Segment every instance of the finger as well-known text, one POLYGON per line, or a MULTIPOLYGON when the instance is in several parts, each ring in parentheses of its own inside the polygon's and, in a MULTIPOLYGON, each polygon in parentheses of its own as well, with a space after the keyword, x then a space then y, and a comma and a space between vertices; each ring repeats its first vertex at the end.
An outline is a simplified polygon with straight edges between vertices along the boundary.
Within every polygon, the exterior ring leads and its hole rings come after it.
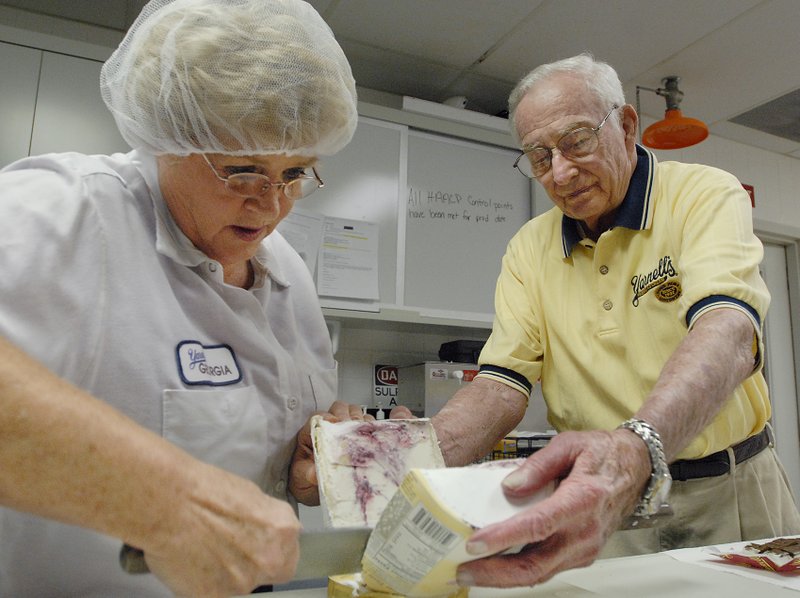
POLYGON ((539 450, 523 461, 520 467, 510 473, 502 482, 503 490, 507 495, 517 497, 526 496, 543 487, 552 480, 559 480, 569 475, 578 453, 574 438, 568 433, 562 433, 553 438, 546 446, 539 450))
POLYGON ((390 415, 390 419, 417 419, 406 406, 397 406, 391 410, 390 415))
POLYGON ((519 467, 510 472, 501 482, 503 490, 508 496, 519 497, 529 496, 553 480, 553 476, 548 473, 555 467, 560 472, 560 468, 556 467, 552 461, 545 461, 545 456, 541 455, 535 460, 532 456, 522 462, 519 467))
POLYGON ((467 552, 475 557, 482 557, 499 553, 516 546, 522 546, 543 541, 555 533, 559 519, 560 505, 557 498, 549 498, 510 518, 477 530, 470 538, 466 546, 467 552))
POLYGON ((254 563, 259 572, 263 584, 274 583, 285 583, 293 577, 299 557, 299 533, 302 525, 291 515, 286 514, 285 518, 279 516, 275 518, 282 523, 274 526, 272 530, 265 530, 265 542, 264 549, 260 554, 260 559, 254 563), (296 525, 288 525, 292 519, 296 525))
POLYGON ((354 420, 365 420, 365 415, 360 406, 361 405, 347 404, 348 410, 349 419, 354 420))
POLYGON ((293 457, 289 473, 289 492, 300 502, 309 506, 319 505, 319 493, 314 451, 310 435, 306 439, 298 435, 298 446, 293 457))
POLYGON ((333 403, 329 409, 329 412, 340 421, 355 420, 364 420, 365 418, 360 406, 347 403, 338 400, 333 403))
POLYGON ((581 566, 585 563, 576 563, 568 566, 562 565, 560 553, 551 547, 556 543, 552 541, 548 541, 526 546, 519 552, 511 555, 499 555, 473 561, 461 565, 457 571, 457 578, 459 585, 472 586, 511 587, 528 586, 545 582, 562 569, 577 566, 581 566))
POLYGON ((609 529, 616 526, 614 514, 609 512, 608 498, 596 484, 588 484, 585 479, 574 480, 567 477, 550 496, 534 504, 509 519, 484 527, 473 534, 467 545, 467 551, 476 556, 498 553, 511 547, 544 542, 559 534, 563 536, 570 535, 594 546, 604 541, 609 529))
POLYGON ((290 470, 290 474, 291 478, 290 482, 301 487, 313 487, 317 486, 318 482, 315 462, 312 457, 308 459, 298 459, 294 461, 290 470))
POLYGON ((299 502, 307 506, 318 506, 320 503, 319 486, 315 483, 311 483, 310 476, 303 479, 293 479, 289 485, 289 490, 292 496, 299 502))

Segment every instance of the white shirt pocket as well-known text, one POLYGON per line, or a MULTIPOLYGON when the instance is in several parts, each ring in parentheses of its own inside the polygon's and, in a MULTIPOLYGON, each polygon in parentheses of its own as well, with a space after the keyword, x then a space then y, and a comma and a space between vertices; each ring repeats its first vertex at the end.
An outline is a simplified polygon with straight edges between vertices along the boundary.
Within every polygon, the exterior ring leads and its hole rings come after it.
POLYGON ((254 387, 244 387, 228 390, 164 390, 162 403, 163 415, 163 437, 201 460, 220 467, 262 485, 268 459, 268 420, 254 387))
POLYGON ((338 365, 332 369, 313 372, 309 376, 311 387, 317 410, 327 411, 336 398, 338 391, 338 365))

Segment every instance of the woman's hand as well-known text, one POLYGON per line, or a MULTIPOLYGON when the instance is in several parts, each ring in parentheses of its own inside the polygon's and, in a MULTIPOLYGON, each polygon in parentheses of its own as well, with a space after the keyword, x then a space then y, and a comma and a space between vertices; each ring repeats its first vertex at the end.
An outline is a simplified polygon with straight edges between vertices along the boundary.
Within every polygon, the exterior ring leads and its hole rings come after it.
POLYGON ((198 476, 195 471, 195 481, 189 495, 175 497, 175 511, 164 518, 148 543, 143 548, 149 569, 178 596, 229 596, 233 594, 247 594, 260 585, 288 582, 294 574, 299 554, 298 536, 301 526, 291 506, 286 502, 267 496, 252 482, 203 463, 198 476))

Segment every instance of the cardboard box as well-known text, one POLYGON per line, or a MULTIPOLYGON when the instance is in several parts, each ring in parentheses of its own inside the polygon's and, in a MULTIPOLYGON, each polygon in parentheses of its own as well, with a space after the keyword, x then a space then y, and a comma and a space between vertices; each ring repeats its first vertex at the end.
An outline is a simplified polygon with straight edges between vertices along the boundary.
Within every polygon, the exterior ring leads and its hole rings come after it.
MULTIPOLYGON (((446 596, 452 593, 458 564, 475 559, 465 551, 465 544, 475 530, 511 517, 553 493, 552 484, 524 501, 509 502, 502 491, 501 482, 522 460, 505 460, 458 468, 432 469, 414 469, 409 472, 383 512, 369 540, 362 563, 362 574, 365 585, 374 591, 417 597, 446 596)), ((522 547, 515 547, 507 552, 514 552, 522 547)))

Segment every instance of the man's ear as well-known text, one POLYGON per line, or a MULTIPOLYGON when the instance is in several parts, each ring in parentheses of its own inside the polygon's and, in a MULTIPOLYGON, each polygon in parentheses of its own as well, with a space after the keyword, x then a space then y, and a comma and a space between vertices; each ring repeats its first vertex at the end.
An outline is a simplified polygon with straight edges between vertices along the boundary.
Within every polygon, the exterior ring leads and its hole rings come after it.
POLYGON ((625 104, 622 108, 621 123, 625 136, 626 146, 632 149, 635 144, 638 140, 638 136, 639 118, 633 106, 629 104, 625 104))

